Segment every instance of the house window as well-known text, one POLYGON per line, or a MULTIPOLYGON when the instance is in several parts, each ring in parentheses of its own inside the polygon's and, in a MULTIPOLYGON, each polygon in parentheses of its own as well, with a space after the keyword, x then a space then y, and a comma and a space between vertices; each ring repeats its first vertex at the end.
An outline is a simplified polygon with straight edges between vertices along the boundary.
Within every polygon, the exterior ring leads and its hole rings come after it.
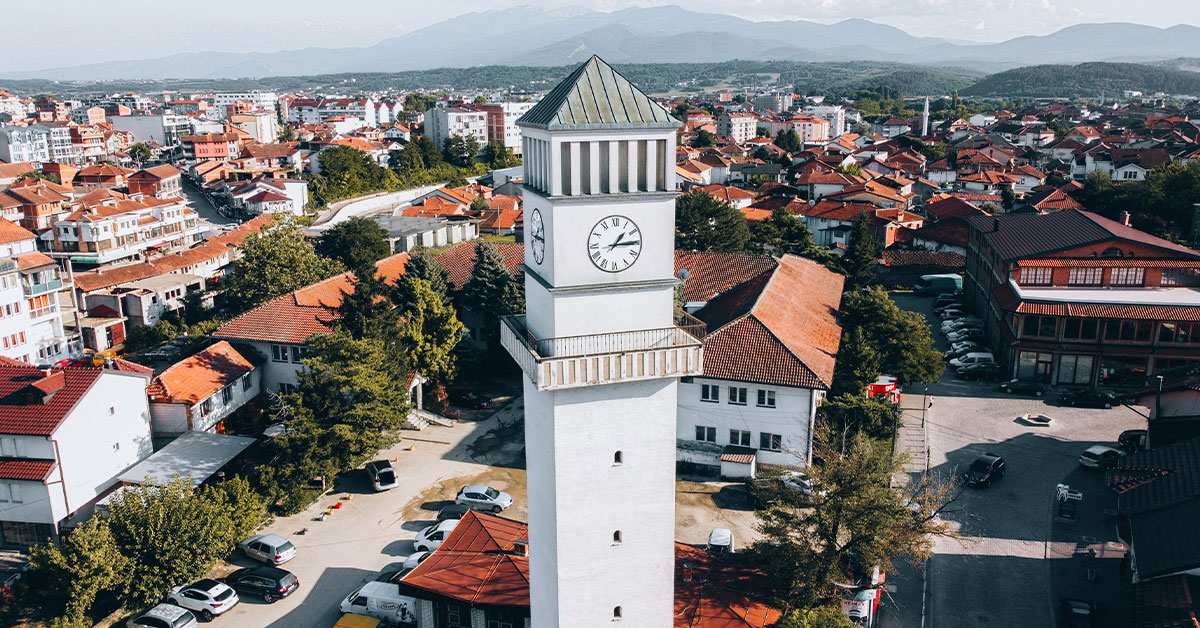
POLYGON ((1105 329, 1105 340, 1130 342, 1134 341, 1141 342, 1148 342, 1151 338, 1153 327, 1152 321, 1141 321, 1114 319, 1108 319, 1105 329))
POLYGON ((241 378, 242 386, 243 391, 249 391, 251 387, 252 383, 252 379, 250 374, 246 374, 241 378))
POLYGON ((618 544, 622 543, 622 532, 619 530, 614 531, 612 536, 614 544, 618 544))
POLYGON ((211 413, 213 408, 213 403, 211 397, 203 401, 201 405, 201 416, 205 416, 211 413))
POLYGON ((757 392, 757 407, 776 408, 775 391, 771 390, 759 389, 757 392))
POLYGON ((221 390, 222 400, 223 404, 227 405, 231 403, 233 398, 232 386, 226 386, 221 390))
POLYGON ((613 465, 619 465, 623 464, 623 455, 622 451, 618 451, 614 452, 613 461, 613 465))
POLYGON ((762 432, 760 435, 760 449, 770 451, 781 451, 782 445, 782 436, 777 434, 773 434, 762 432))
POLYGON ((747 388, 731 386, 728 389, 729 399, 728 403, 736 405, 746 405, 747 401, 747 388))
POLYGON ((1048 267, 1033 267, 1031 268, 1022 268, 1020 271, 1020 285, 1050 285, 1052 280, 1052 269, 1048 267))
POLYGON ((613 610, 613 616, 614 620, 621 619, 622 617, 622 606, 616 606, 613 610))
POLYGON ((1144 283, 1144 268, 1113 268, 1110 272, 1110 277, 1109 284, 1115 286, 1142 286, 1144 283))
POLYGON ((1160 327, 1159 336, 1159 342, 1168 343, 1196 343, 1200 342, 1200 323, 1178 322, 1163 322, 1160 327))
POLYGON ((286 346, 278 345, 272 345, 272 360, 276 362, 287 362, 288 349, 286 346))
POLYGON ((1057 329, 1057 317, 1048 316, 1025 315, 1023 320, 1022 337, 1046 337, 1051 338, 1055 337, 1057 329))
POLYGON ((1098 286, 1102 284, 1103 276, 1103 268, 1071 268, 1069 276, 1069 285, 1074 286, 1098 286))
POLYGON ((707 426, 695 426, 696 440, 704 442, 716 442, 716 428, 707 426))
POLYGON ((701 389, 701 401, 710 402, 715 403, 719 401, 719 385, 702 384, 701 389))
POLYGON ((1200 285, 1200 269, 1192 268, 1184 269, 1163 269, 1160 281, 1160 285, 1171 286, 1193 286, 1200 285))
POLYGON ((280 394, 292 394, 296 392, 297 388, 295 385, 283 383, 279 383, 279 390, 280 394))
POLYGON ((732 429, 731 428, 730 433, 729 441, 731 445, 745 446, 750 447, 751 431, 732 429))
POLYGON ((303 357, 306 352, 303 347, 297 346, 291 346, 291 362, 296 363, 300 363, 303 357))
POLYGON ((1064 339, 1093 340, 1097 338, 1099 327, 1099 319, 1092 319, 1069 318, 1064 321, 1063 335, 1064 339))

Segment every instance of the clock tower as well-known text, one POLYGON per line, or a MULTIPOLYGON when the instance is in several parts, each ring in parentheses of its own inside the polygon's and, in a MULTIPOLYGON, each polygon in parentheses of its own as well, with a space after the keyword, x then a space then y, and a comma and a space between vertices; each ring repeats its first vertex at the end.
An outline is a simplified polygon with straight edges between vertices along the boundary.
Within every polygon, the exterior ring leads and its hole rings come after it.
POLYGON ((640 627, 673 626, 675 439, 678 377, 701 374, 703 324, 673 309, 675 150, 677 120, 598 57, 591 57, 517 122, 523 130, 526 315, 505 317, 501 341, 524 371, 525 417, 530 529, 532 628, 583 628, 621 622, 640 627))

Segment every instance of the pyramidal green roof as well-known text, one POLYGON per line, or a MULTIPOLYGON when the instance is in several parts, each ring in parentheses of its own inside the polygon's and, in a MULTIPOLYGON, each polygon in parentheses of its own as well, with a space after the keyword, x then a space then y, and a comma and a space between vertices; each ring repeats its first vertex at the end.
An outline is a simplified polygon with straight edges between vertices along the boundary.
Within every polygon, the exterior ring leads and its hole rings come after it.
POLYGON ((560 83, 543 99, 518 120, 518 125, 549 130, 619 129, 659 129, 678 128, 682 124, 598 56, 593 56, 560 83))

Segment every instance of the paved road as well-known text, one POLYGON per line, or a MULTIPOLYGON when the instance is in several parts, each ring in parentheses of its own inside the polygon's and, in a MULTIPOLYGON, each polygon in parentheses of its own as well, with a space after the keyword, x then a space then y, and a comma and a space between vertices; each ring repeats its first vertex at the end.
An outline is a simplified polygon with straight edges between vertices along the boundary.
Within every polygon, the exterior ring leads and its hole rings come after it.
MULTIPOLYGON (((928 415, 931 468, 934 473, 962 472, 978 454, 988 451, 1002 455, 1008 463, 1008 475, 988 489, 967 489, 943 517, 960 531, 960 539, 937 539, 935 556, 929 561, 929 627, 1054 627, 1053 608, 1064 592, 1075 597, 1100 597, 1098 585, 1079 586, 1087 569, 1072 557, 1077 541, 1096 539, 1097 547, 1116 535, 1112 519, 1105 520, 1104 508, 1115 508, 1115 498, 1103 485, 1103 473, 1080 468, 1076 462, 1080 451, 1093 444, 1113 444, 1121 430, 1144 426, 1145 420, 1128 408, 1100 410, 1061 407, 1038 398, 1003 395, 993 385, 955 381, 948 370, 942 381, 929 387, 936 400, 928 415), (1052 525, 1053 495, 1061 481, 1085 493, 1078 526, 1052 525), (1030 411, 1047 414, 1056 420, 1050 428, 1029 428, 1015 418, 1030 411), (1068 591, 1060 581, 1066 579, 1071 585, 1068 591)), ((900 576, 896 592, 905 600, 912 600, 920 579, 900 576)), ((927 312, 930 301, 900 294, 895 299, 906 308, 927 312)), ((939 345, 945 341, 935 332, 939 345)))
POLYGON ((185 195, 190 202, 190 206, 196 211, 199 216, 200 221, 214 225, 231 224, 238 222, 220 214, 208 199, 190 183, 184 183, 182 187, 185 195))

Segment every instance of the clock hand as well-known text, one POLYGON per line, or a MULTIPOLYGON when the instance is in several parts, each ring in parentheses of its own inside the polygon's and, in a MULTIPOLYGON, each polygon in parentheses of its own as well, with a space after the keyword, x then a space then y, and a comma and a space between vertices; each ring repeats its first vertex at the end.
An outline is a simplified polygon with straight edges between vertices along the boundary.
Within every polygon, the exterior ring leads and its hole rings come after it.
POLYGON ((609 251, 613 250, 617 246, 621 245, 621 243, 624 237, 625 233, 623 232, 619 234, 619 235, 616 241, 611 245, 608 248, 609 251))
POLYGON ((640 244, 640 241, 627 241, 629 242, 617 243, 609 247, 610 251, 613 248, 620 246, 624 247, 625 246, 632 246, 640 244))

